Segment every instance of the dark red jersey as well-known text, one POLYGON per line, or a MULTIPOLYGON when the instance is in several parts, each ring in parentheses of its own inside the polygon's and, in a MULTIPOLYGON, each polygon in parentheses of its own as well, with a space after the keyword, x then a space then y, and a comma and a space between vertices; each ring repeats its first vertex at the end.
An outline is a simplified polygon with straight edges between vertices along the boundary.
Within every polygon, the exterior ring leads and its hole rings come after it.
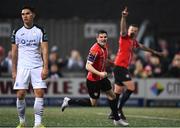
POLYGON ((133 53, 133 49, 136 48, 140 47, 139 46, 138 42, 135 40, 130 39, 130 38, 128 35, 124 37, 122 36, 120 36, 119 43, 119 47, 115 60, 114 64, 117 66, 119 66, 123 67, 128 68, 129 65, 131 61, 133 53))
MULTIPOLYGON (((107 56, 108 58, 108 49, 107 45, 104 47, 101 46, 97 43, 95 43, 91 48, 88 55, 87 59, 88 63, 89 61, 95 69, 101 72, 105 71, 107 56)), ((88 72, 87 79, 91 81, 97 81, 102 79, 101 77, 97 75, 92 73, 93 72, 88 72)))

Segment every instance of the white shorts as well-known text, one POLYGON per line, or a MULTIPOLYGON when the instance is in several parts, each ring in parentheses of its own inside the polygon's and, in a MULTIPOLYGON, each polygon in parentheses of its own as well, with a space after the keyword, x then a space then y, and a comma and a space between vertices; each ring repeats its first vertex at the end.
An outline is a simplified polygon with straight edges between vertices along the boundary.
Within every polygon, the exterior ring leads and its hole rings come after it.
POLYGON ((17 73, 16 80, 14 86, 13 90, 14 88, 15 90, 22 89, 28 89, 29 85, 30 81, 31 82, 33 89, 46 88, 47 88, 46 85, 45 81, 44 80, 43 81, 41 77, 42 67, 38 67, 40 68, 30 69, 17 69, 17 73))

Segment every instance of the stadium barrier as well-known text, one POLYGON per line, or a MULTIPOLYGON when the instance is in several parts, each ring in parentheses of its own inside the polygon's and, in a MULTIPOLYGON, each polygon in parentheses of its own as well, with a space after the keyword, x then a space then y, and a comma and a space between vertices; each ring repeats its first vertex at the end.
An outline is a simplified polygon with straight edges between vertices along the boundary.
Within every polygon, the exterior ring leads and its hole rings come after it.
MULTIPOLYGON (((135 91, 126 105, 129 106, 150 106, 155 107, 159 106, 172 107, 180 107, 180 80, 178 79, 134 79, 135 83, 136 89, 135 91)), ((87 98, 89 97, 87 91, 86 85, 85 83, 86 79, 84 78, 60 78, 62 79, 54 80, 48 80, 46 81, 47 85, 47 88, 45 92, 46 93, 45 98, 45 105, 50 106, 58 106, 61 104, 64 97, 67 96, 71 98, 87 98)), ((12 79, 6 79, 2 78, 4 79, 0 79, 0 105, 3 106, 15 106, 16 100, 16 95, 14 90, 13 89, 13 83, 12 79)), ((27 105, 33 105, 34 101, 33 91, 31 86, 28 87, 30 87, 27 91, 27 97, 26 99, 27 105)), ((106 99, 106 97, 102 92, 100 100, 99 101, 99 105, 102 106, 106 106, 108 103, 106 99)), ((111 79, 112 84, 113 86, 113 79, 111 79)))

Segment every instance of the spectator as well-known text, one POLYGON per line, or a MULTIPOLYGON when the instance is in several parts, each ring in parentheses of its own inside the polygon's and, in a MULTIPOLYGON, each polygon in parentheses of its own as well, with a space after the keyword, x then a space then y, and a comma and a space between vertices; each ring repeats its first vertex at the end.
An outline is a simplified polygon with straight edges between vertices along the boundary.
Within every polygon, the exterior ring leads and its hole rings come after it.
POLYGON ((67 66, 68 70, 75 71, 79 71, 83 70, 84 66, 84 63, 80 54, 79 51, 76 50, 72 50, 71 53, 70 58, 69 56, 67 66))
POLYGON ((153 77, 152 67, 150 65, 147 65, 144 67, 143 78, 153 77))
POLYGON ((159 38, 158 43, 160 49, 158 50, 161 50, 164 56, 169 56, 168 44, 166 40, 164 39, 160 39, 159 38))
MULTIPOLYGON (((63 76, 62 69, 66 64, 66 60, 65 62, 62 58, 59 57, 58 52, 58 47, 57 46, 53 46, 50 51, 49 60, 49 68, 50 72, 52 67, 54 70, 56 64, 56 66, 58 71, 57 72, 60 76, 61 78, 63 76)), ((49 74, 50 75, 52 72, 49 74)))
POLYGON ((161 51, 163 55, 163 57, 161 59, 161 63, 163 63, 162 68, 162 73, 166 72, 170 63, 170 56, 171 58, 169 48, 170 48, 168 44, 167 40, 163 39, 158 39, 159 51, 161 51))
POLYGON ((152 57, 152 53, 148 52, 145 51, 144 53, 143 64, 146 65, 150 63, 150 58, 152 57))
POLYGON ((4 67, 4 63, 3 65, 4 61, 4 57, 5 51, 3 47, 1 45, 0 48, 0 76, 2 76, 2 72, 3 73, 7 71, 6 67, 4 67))
POLYGON ((1 63, 4 57, 4 52, 5 52, 3 47, 1 45, 0 48, 0 61, 1 63))
POLYGON ((12 70, 12 52, 11 49, 8 53, 8 54, 4 61, 2 65, 5 67, 7 73, 10 74, 11 74, 12 70))
POLYGON ((168 71, 167 72, 165 76, 166 77, 176 78, 180 78, 180 52, 176 54, 175 55, 172 61, 168 71))
POLYGON ((51 65, 49 74, 49 78, 54 79, 54 80, 59 78, 62 77, 63 77, 61 73, 60 71, 59 73, 58 65, 55 63, 51 65))
POLYGON ((144 78, 144 69, 142 61, 139 59, 135 62, 135 63, 134 77, 140 78, 144 78))
POLYGON ((150 59, 150 63, 152 70, 152 76, 155 77, 161 77, 162 76, 162 72, 160 60, 157 56, 152 56, 150 59))

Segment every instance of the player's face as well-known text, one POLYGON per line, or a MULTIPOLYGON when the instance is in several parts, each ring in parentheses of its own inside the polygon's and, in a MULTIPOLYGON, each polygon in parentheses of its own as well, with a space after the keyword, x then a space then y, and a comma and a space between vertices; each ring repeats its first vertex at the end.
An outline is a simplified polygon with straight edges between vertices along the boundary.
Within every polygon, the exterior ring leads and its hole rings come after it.
POLYGON ((175 55, 175 56, 173 60, 173 66, 180 68, 180 54, 179 54, 175 55))
POLYGON ((98 43, 102 46, 104 46, 107 42, 107 40, 108 38, 106 33, 101 33, 103 34, 99 34, 96 39, 97 39, 97 43, 98 43))
POLYGON ((130 26, 128 30, 128 35, 132 38, 136 38, 138 31, 138 27, 130 26))
POLYGON ((33 22, 34 17, 35 17, 34 13, 33 13, 28 9, 23 9, 21 13, 22 19, 25 24, 32 24, 33 22))

